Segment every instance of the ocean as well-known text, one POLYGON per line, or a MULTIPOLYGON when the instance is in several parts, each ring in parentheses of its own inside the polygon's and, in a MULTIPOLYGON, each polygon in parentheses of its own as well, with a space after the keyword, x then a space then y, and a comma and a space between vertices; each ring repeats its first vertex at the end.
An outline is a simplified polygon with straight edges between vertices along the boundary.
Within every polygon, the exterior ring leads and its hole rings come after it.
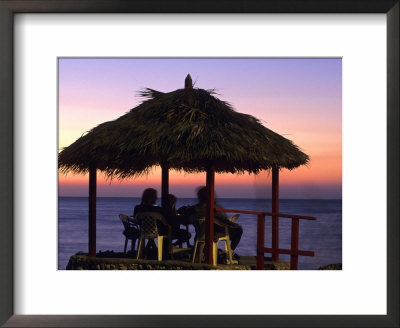
MULTIPOLYGON (((300 220, 299 250, 310 250, 315 252, 315 257, 299 256, 299 270, 313 270, 325 265, 342 262, 342 200, 314 200, 280 199, 280 213, 312 216, 316 217, 317 221, 300 220)), ((65 270, 70 257, 80 251, 88 253, 88 197, 59 197, 58 210, 58 270, 65 270)), ((122 233, 123 226, 118 217, 120 213, 132 215, 134 206, 140 203, 140 198, 97 197, 97 251, 113 250, 115 252, 123 252, 125 238, 122 233)), ((256 256, 257 216, 241 214, 237 223, 243 226, 243 236, 235 252, 239 255, 256 256)), ((222 208, 256 211, 271 211, 271 200, 263 199, 234 199, 223 198, 216 200, 222 208)), ((291 219, 280 218, 279 229, 279 248, 290 248, 290 241, 291 219)), ((266 247, 271 247, 271 218, 266 216, 265 243, 266 247)), ((195 204, 197 200, 193 198, 180 198, 177 202, 177 208, 182 206, 195 204)), ((282 260, 289 261, 289 255, 279 255, 282 260)), ((191 226, 192 236, 191 242, 193 245, 194 230, 191 226)), ((271 256, 267 252, 265 256, 271 256)))

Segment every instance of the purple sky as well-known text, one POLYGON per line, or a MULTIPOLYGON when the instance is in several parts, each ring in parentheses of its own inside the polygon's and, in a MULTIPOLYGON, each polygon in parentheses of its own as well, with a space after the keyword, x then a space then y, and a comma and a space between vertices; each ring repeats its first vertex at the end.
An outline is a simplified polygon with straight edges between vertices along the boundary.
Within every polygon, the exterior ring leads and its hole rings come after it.
MULTIPOLYGON (((285 198, 341 198, 341 125, 342 77, 341 59, 260 59, 213 59, 209 58, 173 59, 126 58, 114 59, 105 58, 101 59, 91 58, 86 59, 60 58, 59 64, 59 149, 67 146, 93 127, 105 121, 112 120, 122 115, 141 102, 136 92, 146 87, 167 92, 183 87, 186 75, 190 73, 197 87, 205 89, 216 89, 220 99, 230 102, 237 111, 254 115, 262 121, 264 125, 291 140, 311 157, 310 165, 288 172, 284 170, 281 175, 281 195, 285 198)), ((269 190, 267 173, 256 178, 252 175, 240 176, 224 175, 216 179, 216 188, 221 197, 254 197, 260 194, 259 190, 269 190)), ((109 184, 99 177, 99 196, 139 196, 144 187, 159 187, 159 169, 150 177, 109 184)), ((201 176, 178 174, 171 172, 171 190, 181 197, 189 193, 191 198, 196 186, 206 182, 201 176)), ((87 196, 87 176, 60 175, 60 196, 87 196)))

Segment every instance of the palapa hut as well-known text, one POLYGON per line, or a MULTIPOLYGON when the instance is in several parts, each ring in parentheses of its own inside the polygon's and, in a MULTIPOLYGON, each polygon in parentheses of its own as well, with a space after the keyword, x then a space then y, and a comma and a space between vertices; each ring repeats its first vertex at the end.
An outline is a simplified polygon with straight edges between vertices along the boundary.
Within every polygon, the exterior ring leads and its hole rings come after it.
MULTIPOLYGON (((309 158, 290 141, 265 127, 253 116, 236 112, 231 105, 216 98, 214 91, 194 88, 189 74, 185 80, 185 88, 167 93, 160 92, 152 89, 145 89, 139 93, 145 99, 141 104, 116 120, 101 124, 61 151, 59 155, 59 167, 61 172, 89 173, 89 254, 95 256, 96 250, 95 242, 96 210, 96 170, 103 171, 108 177, 123 179, 147 173, 150 168, 157 165, 162 166, 162 199, 168 192, 168 169, 174 169, 189 172, 207 172, 206 183, 208 194, 206 226, 206 260, 212 264, 212 246, 214 207, 214 174, 226 172, 233 173, 252 173, 256 174, 262 170, 272 169, 273 200, 272 213, 278 213, 278 177, 280 168, 293 169, 308 162, 309 158)), ((277 225, 272 229, 278 229, 277 225)))

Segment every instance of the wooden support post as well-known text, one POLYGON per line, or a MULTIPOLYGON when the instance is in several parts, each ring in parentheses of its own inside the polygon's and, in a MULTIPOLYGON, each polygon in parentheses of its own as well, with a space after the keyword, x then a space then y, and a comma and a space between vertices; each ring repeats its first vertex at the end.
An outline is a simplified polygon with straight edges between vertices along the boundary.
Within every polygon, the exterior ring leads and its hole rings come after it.
POLYGON ((95 257, 96 255, 96 186, 97 182, 96 171, 96 167, 95 163, 91 163, 89 167, 89 255, 95 257))
POLYGON ((292 253, 290 257, 290 269, 293 270, 297 270, 298 268, 298 259, 299 239, 299 219, 297 218, 292 218, 291 237, 291 251, 292 253))
POLYGON ((273 250, 272 257, 272 261, 279 261, 279 255, 278 251, 279 247, 279 215, 278 217, 279 209, 279 168, 274 167, 272 170, 272 214, 273 212, 272 221, 272 246, 273 250))
POLYGON ((215 188, 215 165, 210 165, 207 170, 206 177, 207 200, 206 205, 206 211, 205 234, 205 256, 207 264, 213 264, 213 246, 214 232, 214 228, 215 194, 214 188, 215 188))
POLYGON ((169 167, 166 165, 161 165, 162 172, 161 191, 161 200, 162 208, 165 209, 166 205, 167 196, 169 193, 169 167))
POLYGON ((259 270, 264 270, 264 246, 265 248, 264 241, 265 223, 265 219, 264 215, 260 214, 259 214, 257 218, 257 256, 256 269, 259 270))

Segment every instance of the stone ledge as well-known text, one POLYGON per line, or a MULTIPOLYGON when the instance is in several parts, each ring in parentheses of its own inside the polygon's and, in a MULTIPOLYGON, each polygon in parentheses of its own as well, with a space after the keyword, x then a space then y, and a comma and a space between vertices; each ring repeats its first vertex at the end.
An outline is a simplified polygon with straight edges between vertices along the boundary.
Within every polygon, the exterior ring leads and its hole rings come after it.
MULTIPOLYGON (((95 257, 91 257, 86 253, 79 252, 71 257, 66 268, 68 270, 255 270, 255 257, 245 256, 241 257, 239 265, 231 265, 219 264, 215 266, 204 263, 193 263, 189 261, 175 260, 165 260, 161 262, 156 260, 136 259, 128 256, 122 253, 115 253, 111 251, 104 252, 99 252, 95 257)), ((265 261, 265 270, 289 270, 290 266, 289 263, 281 261, 277 262, 273 262, 266 258, 265 261)))
POLYGON ((324 266, 319 267, 318 270, 342 270, 342 263, 333 263, 335 264, 331 264, 324 266))
POLYGON ((161 262, 154 260, 144 260, 142 259, 138 260, 130 258, 121 258, 117 257, 113 258, 99 257, 91 257, 86 254, 79 254, 79 253, 71 257, 66 268, 68 270, 251 270, 251 266, 239 265, 222 265, 215 266, 204 263, 195 263, 171 260, 165 260, 161 262))

